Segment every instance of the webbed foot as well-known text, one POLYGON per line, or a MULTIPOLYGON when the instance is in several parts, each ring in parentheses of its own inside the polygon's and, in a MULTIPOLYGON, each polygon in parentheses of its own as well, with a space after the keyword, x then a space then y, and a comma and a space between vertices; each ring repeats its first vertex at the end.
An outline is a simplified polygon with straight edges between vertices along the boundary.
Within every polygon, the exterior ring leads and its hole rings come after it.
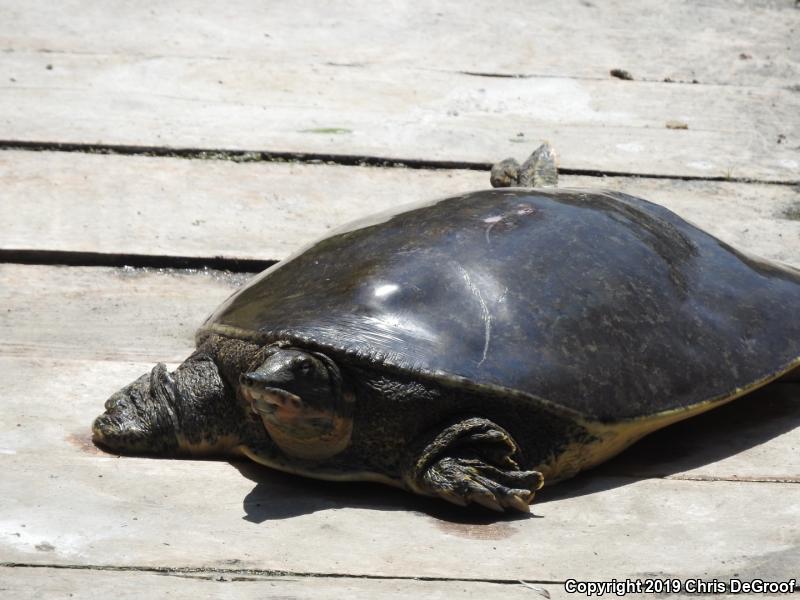
POLYGON ((433 464, 423 475, 423 480, 427 488, 442 498, 458 505, 465 506, 471 502, 499 512, 511 509, 529 513, 529 505, 533 500, 535 491, 543 485, 543 475, 537 471, 501 470, 476 459, 463 459, 447 457, 433 464))
POLYGON ((519 452, 517 445, 507 431, 488 420, 480 418, 469 418, 457 422, 447 427, 437 435, 430 436, 416 447, 423 446, 406 470, 405 478, 407 483, 413 490, 423 494, 437 496, 452 503, 463 506, 473 503, 501 512, 509 509, 528 512, 536 490, 542 487, 544 481, 541 472, 521 470, 516 462, 519 452))

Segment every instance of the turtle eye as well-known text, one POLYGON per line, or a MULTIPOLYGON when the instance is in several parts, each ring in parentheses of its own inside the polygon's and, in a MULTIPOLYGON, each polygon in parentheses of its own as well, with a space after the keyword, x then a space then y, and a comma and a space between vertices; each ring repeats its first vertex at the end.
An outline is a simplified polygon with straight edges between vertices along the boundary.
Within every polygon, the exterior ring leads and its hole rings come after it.
POLYGON ((308 358, 304 358, 298 363, 297 370, 303 375, 308 375, 311 371, 311 362, 308 358))

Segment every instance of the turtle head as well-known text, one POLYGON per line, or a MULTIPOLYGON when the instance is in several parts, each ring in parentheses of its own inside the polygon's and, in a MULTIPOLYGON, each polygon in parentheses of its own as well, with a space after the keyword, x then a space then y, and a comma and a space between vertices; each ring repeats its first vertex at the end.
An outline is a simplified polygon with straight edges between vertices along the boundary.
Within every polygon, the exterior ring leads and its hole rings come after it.
POLYGON ((143 375, 111 396, 105 403, 105 412, 95 419, 92 428, 94 441, 104 447, 120 453, 173 455, 180 454, 200 455, 224 454, 234 446, 242 414, 232 399, 233 394, 223 381, 215 363, 210 357, 193 355, 171 374, 162 362, 155 366, 149 374, 143 375))
POLYGON ((341 372, 335 363, 324 354, 288 348, 275 350, 256 370, 240 375, 240 391, 255 413, 259 415, 271 439, 288 457, 317 461, 329 458, 344 450, 349 444, 352 431, 353 395, 344 389, 341 372))

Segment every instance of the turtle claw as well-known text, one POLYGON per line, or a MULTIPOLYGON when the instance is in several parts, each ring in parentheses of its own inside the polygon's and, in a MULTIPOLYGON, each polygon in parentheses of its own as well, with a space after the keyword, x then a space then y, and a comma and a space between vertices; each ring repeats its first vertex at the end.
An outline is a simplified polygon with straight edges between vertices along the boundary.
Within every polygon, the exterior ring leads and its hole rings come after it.
POLYGON ((429 437, 425 436, 409 456, 411 460, 405 469, 405 480, 410 489, 422 494, 436 496, 458 505, 477 504, 498 512, 509 510, 528 512, 535 493, 543 484, 543 475, 537 471, 522 471, 519 466, 519 448, 507 430, 479 416, 456 420, 429 437))
POLYGON ((498 512, 504 512, 504 508, 493 494, 487 490, 480 493, 475 493, 471 494, 471 500, 475 503, 479 504, 491 510, 498 512))
POLYGON ((536 471, 502 470, 474 459, 446 457, 438 461, 427 470, 423 477, 423 482, 428 491, 453 503, 463 506, 473 503, 498 512, 503 512, 510 509, 522 512, 530 512, 529 504, 533 499, 535 491, 541 487, 543 480, 542 474, 536 471))
MULTIPOLYGON (((529 501, 524 500, 522 494, 518 495, 516 493, 509 495, 508 500, 510 507, 515 509, 520 512, 526 513, 530 513, 530 505, 529 501)), ((527 493, 531 501, 532 501, 534 493, 527 493)), ((526 492, 528 491, 522 490, 514 490, 514 492, 526 492)))

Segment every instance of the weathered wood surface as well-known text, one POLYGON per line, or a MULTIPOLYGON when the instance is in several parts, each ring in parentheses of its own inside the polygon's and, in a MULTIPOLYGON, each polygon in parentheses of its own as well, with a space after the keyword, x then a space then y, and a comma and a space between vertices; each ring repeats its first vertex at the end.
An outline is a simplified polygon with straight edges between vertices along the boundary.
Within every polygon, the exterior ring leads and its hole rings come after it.
MULTIPOLYGON (((644 479, 618 475, 627 467, 610 465, 610 474, 594 473, 542 492, 534 519, 493 522, 379 486, 321 483, 290 477, 243 463, 120 458, 100 454, 89 442, 87 427, 108 395, 162 358, 178 359, 191 345, 193 303, 215 303, 229 292, 234 282, 212 275, 4 265, 0 272, 7 289, 3 352, 22 356, 0 358, 0 377, 5 382, 0 452, 3 474, 0 497, 6 498, 0 532, 0 562, 45 564, 258 569, 310 573, 559 581, 570 577, 599 578, 657 572, 676 576, 727 577, 735 573, 786 578, 796 573, 800 491, 796 484, 644 479), (312 552, 298 541, 325 538, 325 552, 312 552), (662 550, 680 538, 682 551, 666 556, 662 550), (699 566, 696 555, 711 548, 714 559, 699 566), (583 540, 580 545, 564 544, 565 531, 583 540), (718 523, 736 523, 736 537, 718 523), (56 337, 52 347, 46 338, 48 331, 56 337), (681 516, 664 521, 663 514, 681 516)), ((660 452, 651 466, 661 474, 679 474, 687 465, 708 480, 738 473, 737 461, 781 481, 797 475, 797 393, 766 401, 776 406, 763 421, 757 405, 724 420, 711 445, 703 447, 706 431, 679 432, 677 438, 695 453, 690 457, 660 452), (736 438, 730 455, 713 443, 736 438)), ((661 441, 666 448, 679 447, 669 436, 661 441)))
MULTIPOLYGON (((639 2, 570 0, 559 3, 438 2, 434 5, 350 1, 329 10, 316 3, 170 2, 0 0, 0 142, 151 146, 166 150, 183 147, 374 156, 405 160, 490 163, 510 155, 522 158, 544 138, 554 144, 566 169, 675 176, 668 180, 563 177, 562 184, 618 188, 662 203, 741 249, 800 266, 798 188, 762 183, 800 179, 800 53, 796 50, 800 13, 792 0, 639 2), (682 180, 710 177, 762 180, 761 184, 682 180), (636 81, 612 79, 611 68, 628 69, 636 81)), ((179 597, 541 597, 513 581, 524 578, 563 598, 562 580, 654 576, 786 579, 800 575, 800 392, 786 383, 653 435, 605 466, 542 492, 529 520, 463 512, 379 486, 312 482, 240 463, 122 458, 100 453, 88 440, 88 426, 108 395, 159 361, 178 362, 191 350, 194 328, 244 278, 217 273, 0 265, 0 472, 0 597, 140 597, 153 589, 179 597), (507 582, 379 579, 422 576, 507 582), (154 572, 182 568, 181 578, 154 572)), ((0 156, 0 249, 280 260, 302 243, 351 218, 397 203, 486 187, 486 172, 412 170, 5 151, 0 156)))
MULTIPOLYGON (((39 600, 43 598, 71 598, 75 600, 105 600, 110 597, 120 600, 141 600, 144 590, 158 590, 158 596, 181 600, 194 600, 198 598, 241 598, 245 600, 340 600, 354 598, 385 600, 420 598, 427 600, 473 599, 534 600, 549 598, 554 600, 576 597, 565 592, 562 584, 517 582, 505 584, 457 581, 426 581, 395 579, 374 579, 339 577, 305 577, 209 572, 146 572, 60 569, 43 567, 13 569, 0 567, 0 591, 17 600, 39 600)), ((652 600, 653 594, 625 594, 628 600, 652 600)), ((769 594, 757 598, 786 598, 786 595, 769 594)), ((714 595, 715 598, 741 598, 741 595, 714 595)), ((677 594, 669 598, 687 598, 696 596, 677 594)))
POLYGON ((657 432, 642 440, 628 451, 598 469, 598 474, 710 481, 720 480, 800 483, 800 385, 792 382, 772 385, 725 406, 657 432))
POLYGON ((193 347, 193 333, 211 311, 245 280, 245 276, 233 276, 215 271, 195 273, 185 271, 163 272, 135 269, 73 268, 1 264, 0 269, 0 304, 4 309, 0 314, 0 353, 7 356, 61 357, 101 360, 158 360, 172 362, 183 360, 193 347))
MULTIPOLYGON (((242 281, 245 276, 228 276, 212 271, 203 273, 163 272, 136 269, 78 268, 8 265, 0 265, 0 304, 6 308, 0 317, 0 354, 34 360, 76 360, 99 361, 85 381, 89 411, 75 423, 75 428, 84 430, 109 394, 135 377, 136 371, 117 378, 115 384, 93 394, 89 382, 100 376, 108 361, 179 362, 193 350, 193 332, 204 317, 242 281)), ((800 482, 800 393, 800 385, 780 384, 657 434, 605 467, 603 474, 678 478, 800 482)), ((24 397, 28 381, 48 378, 43 374, 24 375, 9 368, 8 378, 21 382, 18 393, 24 397)), ((56 387, 45 392, 28 389, 29 397, 53 398, 56 387)), ((30 443, 46 447, 48 436, 36 437, 30 443)), ((78 376, 70 389, 74 391, 78 376)))
POLYGON ((309 577, 262 575, 250 573, 210 572, 151 572, 59 569, 42 567, 13 569, 0 567, 0 595, 16 600, 40 600, 44 598, 70 598, 76 600, 139 600, 148 595, 144 590, 152 590, 153 597, 192 600, 200 598, 240 598, 244 600, 341 600, 356 598, 383 600, 422 598, 426 600, 480 600, 499 598, 506 600, 535 600, 546 597, 535 590, 546 590, 552 599, 565 597, 561 585, 535 584, 534 590, 521 583, 502 584, 481 582, 445 581, 422 581, 398 579, 375 579, 340 577, 309 577))
MULTIPOLYGON (((316 237, 345 222, 403 203, 448 196, 489 187, 488 172, 467 170, 428 170, 258 162, 254 163, 54 152, 0 151, 0 183, 3 187, 3 201, 0 205, 0 248, 204 257, 209 256, 279 260, 316 237)), ((616 189, 660 203, 740 249, 769 258, 800 266, 800 188, 793 186, 617 177, 561 176, 562 186, 616 189)))
POLYGON ((286 571, 296 573, 546 581, 638 577, 655 573, 666 576, 729 577, 735 574, 785 579, 797 574, 800 556, 800 486, 795 484, 692 481, 587 475, 542 492, 533 517, 516 520, 462 510, 378 485, 322 483, 281 474, 246 463, 116 457, 99 453, 88 440, 86 428, 104 397, 148 368, 150 364, 29 358, 0 358, 4 389, 0 495, 4 499, 0 535, 0 563, 59 565, 111 565, 129 567, 231 568, 286 571), (680 551, 664 552, 679 545, 680 551))
POLYGON ((477 72, 490 74, 590 78, 606 78, 613 67, 627 69, 638 79, 681 81, 778 87, 799 82, 800 58, 796 41, 800 20, 794 0, 716 0, 712 2, 641 0, 637 2, 568 0, 555 3, 514 0, 499 5, 491 1, 421 3, 353 1, 336 3, 336 10, 321 10, 317 2, 262 3, 234 0, 221 4, 183 0, 166 3, 151 0, 140 2, 71 0, 54 4, 45 0, 27 1, 22 9, 17 1, 0 1, 4 18, 0 32, 0 48, 56 54, 71 52, 126 55, 238 58, 244 57, 283 64, 337 64, 349 66, 411 66, 422 69, 477 72))
POLYGON ((9 78, 0 97, 0 139, 46 142, 244 149, 449 161, 492 162, 519 151, 521 139, 548 139, 560 153, 562 167, 622 173, 798 181, 800 121, 800 93, 781 87, 742 87, 554 77, 521 79, 484 77, 401 66, 376 66, 288 65, 245 58, 230 59, 106 54, 9 52, 2 56, 3 75, 9 78), (685 124, 687 128, 666 127, 671 121, 685 124))

